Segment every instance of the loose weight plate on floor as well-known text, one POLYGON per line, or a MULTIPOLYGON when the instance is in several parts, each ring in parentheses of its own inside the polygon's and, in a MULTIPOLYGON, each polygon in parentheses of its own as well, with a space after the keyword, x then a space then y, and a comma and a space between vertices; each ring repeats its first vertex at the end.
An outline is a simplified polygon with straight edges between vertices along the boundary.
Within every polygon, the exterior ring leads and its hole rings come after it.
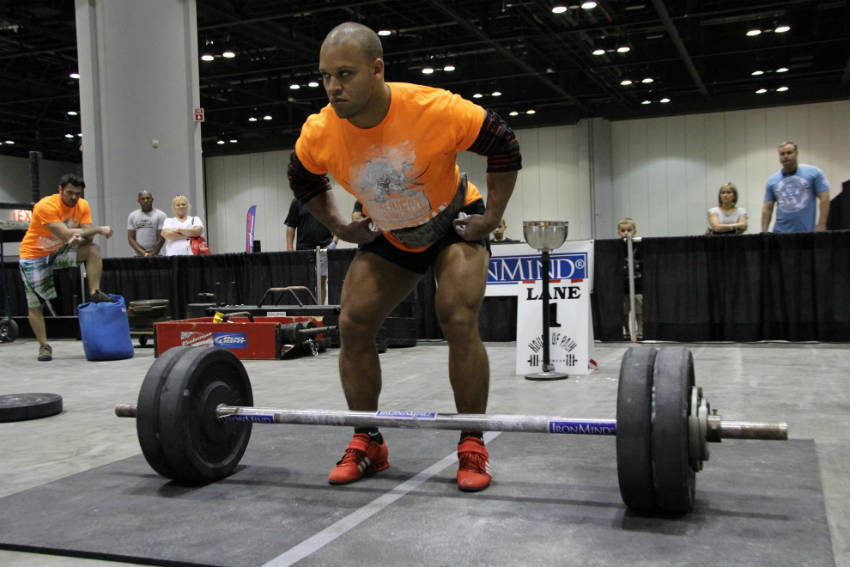
POLYGON ((0 395, 0 422, 20 421, 40 418, 62 413, 62 397, 56 394, 48 393, 25 393, 19 394, 0 395))

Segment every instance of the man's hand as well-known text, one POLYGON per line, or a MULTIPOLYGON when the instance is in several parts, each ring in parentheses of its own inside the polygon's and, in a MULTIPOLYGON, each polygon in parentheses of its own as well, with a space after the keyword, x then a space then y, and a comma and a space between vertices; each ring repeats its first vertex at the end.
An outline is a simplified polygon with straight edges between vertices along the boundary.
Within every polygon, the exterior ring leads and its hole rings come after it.
POLYGON ((113 230, 111 226, 101 226, 100 229, 100 233, 106 237, 106 238, 110 238, 113 234, 113 230))
POLYGON ((498 221, 494 224, 484 215, 477 214, 469 215, 460 211, 457 218, 453 222, 455 230, 460 237, 467 241, 476 241, 488 238, 490 234, 498 225, 498 221))
POLYGON ((371 242, 380 234, 380 230, 374 224, 368 216, 363 218, 353 221, 339 228, 336 233, 339 238, 345 241, 360 244, 365 244, 371 242))

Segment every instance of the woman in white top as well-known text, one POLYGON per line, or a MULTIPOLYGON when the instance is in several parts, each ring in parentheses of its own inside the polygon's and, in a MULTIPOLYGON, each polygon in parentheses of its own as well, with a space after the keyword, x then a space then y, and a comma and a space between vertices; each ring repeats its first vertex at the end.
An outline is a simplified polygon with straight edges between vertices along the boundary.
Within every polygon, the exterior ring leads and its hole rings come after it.
POLYGON ((181 255, 193 255, 188 238, 203 235, 203 225, 198 217, 188 215, 190 205, 187 196, 177 195, 172 202, 175 217, 168 217, 164 222, 161 233, 165 240, 163 251, 164 256, 181 255))
POLYGON ((708 211, 708 218, 709 228, 706 234, 723 235, 740 234, 746 231, 747 227, 747 213, 745 208, 737 207, 738 193, 737 188, 733 183, 729 182, 720 187, 718 195, 718 207, 711 207, 708 211))

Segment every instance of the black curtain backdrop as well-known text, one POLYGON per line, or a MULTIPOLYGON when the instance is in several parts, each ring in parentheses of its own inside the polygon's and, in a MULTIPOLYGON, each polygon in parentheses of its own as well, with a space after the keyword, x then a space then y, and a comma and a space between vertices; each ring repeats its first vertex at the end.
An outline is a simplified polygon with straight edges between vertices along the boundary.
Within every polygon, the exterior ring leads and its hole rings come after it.
POLYGON ((850 231, 831 231, 821 233, 775 234, 771 233, 725 237, 646 238, 642 240, 644 301, 644 335, 650 339, 685 341, 731 340, 736 341, 777 340, 850 341, 850 231))
MULTIPOLYGON (((844 342, 850 339, 850 230, 800 234, 759 234, 725 237, 642 238, 644 309, 644 335, 647 340, 702 341, 810 340, 844 342)), ((125 296, 125 300, 169 299, 172 318, 185 318, 187 304, 212 302, 199 294, 219 291, 221 300, 229 304, 256 304, 267 288, 301 284, 315 290, 315 252, 309 251, 142 258, 105 258, 102 289, 125 296)), ((591 302, 595 338, 604 341, 622 340, 623 266, 625 243, 620 239, 594 241, 594 291, 591 302)), ((433 274, 429 269, 411 295, 391 315, 417 318, 419 339, 442 339, 433 305, 435 290, 433 274)), ((484 300, 479 325, 483 339, 490 341, 511 341, 516 339, 516 298, 495 296, 484 300)), ((79 269, 56 270, 57 301, 52 302, 57 315, 75 315, 75 298, 81 298, 79 269)), ((329 250, 329 303, 339 304, 344 276, 356 250, 329 250)), ((26 316, 26 302, 17 262, 4 263, 11 315, 26 316)))

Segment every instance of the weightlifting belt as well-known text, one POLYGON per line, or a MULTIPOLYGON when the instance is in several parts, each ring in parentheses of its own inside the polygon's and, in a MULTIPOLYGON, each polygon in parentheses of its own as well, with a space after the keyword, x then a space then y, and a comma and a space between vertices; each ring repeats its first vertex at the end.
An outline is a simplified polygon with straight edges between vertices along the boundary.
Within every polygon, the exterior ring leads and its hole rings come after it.
POLYGON ((444 206, 438 214, 419 226, 388 231, 403 244, 410 248, 423 248, 431 245, 438 241, 453 228, 452 223, 465 204, 467 191, 467 177, 465 173, 461 175, 456 194, 448 204, 444 206))

